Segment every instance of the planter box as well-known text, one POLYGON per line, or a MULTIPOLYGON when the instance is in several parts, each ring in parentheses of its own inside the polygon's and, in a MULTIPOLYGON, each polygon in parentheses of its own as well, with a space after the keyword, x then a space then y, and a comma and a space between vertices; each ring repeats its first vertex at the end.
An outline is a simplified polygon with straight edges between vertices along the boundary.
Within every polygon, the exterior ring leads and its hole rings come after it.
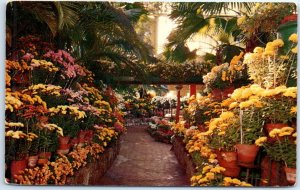
POLYGON ((185 169, 187 177, 190 179, 196 172, 196 169, 192 161, 192 159, 188 153, 185 148, 185 144, 183 142, 182 138, 176 136, 173 142, 173 149, 174 153, 177 158, 177 159, 181 166, 185 169))
POLYGON ((86 166, 81 168, 77 171, 75 171, 73 176, 67 178, 67 182, 66 185, 97 185, 98 180, 102 179, 101 178, 108 170, 112 165, 114 161, 119 153, 120 149, 120 138, 113 146, 105 150, 106 151, 102 154, 101 154, 99 159, 87 164, 86 166))

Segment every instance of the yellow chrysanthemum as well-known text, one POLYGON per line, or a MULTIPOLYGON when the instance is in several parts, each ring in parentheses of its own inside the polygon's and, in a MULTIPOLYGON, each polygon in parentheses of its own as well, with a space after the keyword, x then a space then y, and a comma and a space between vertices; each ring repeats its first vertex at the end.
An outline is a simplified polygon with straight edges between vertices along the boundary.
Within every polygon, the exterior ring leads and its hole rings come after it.
POLYGON ((264 52, 264 48, 260 47, 256 47, 253 51, 253 53, 263 53, 264 52))
POLYGON ((292 53, 295 53, 295 55, 298 51, 297 45, 296 47, 292 48, 291 52, 292 50, 292 53))
POLYGON ((297 106, 293 106, 290 111, 290 113, 297 113, 297 106))
POLYGON ((272 44, 273 44, 274 47, 281 47, 285 44, 284 43, 282 39, 277 39, 275 40, 274 40, 272 44))
POLYGON ((259 138, 255 141, 256 146, 257 145, 258 146, 262 146, 265 141, 266 143, 267 137, 261 137, 259 138))
POLYGON ((294 42, 292 43, 297 43, 298 41, 298 37, 296 33, 294 33, 290 35, 289 40, 290 41, 294 42))
POLYGON ((277 135, 281 133, 281 130, 276 128, 274 129, 273 130, 269 132, 269 136, 273 138, 277 135))

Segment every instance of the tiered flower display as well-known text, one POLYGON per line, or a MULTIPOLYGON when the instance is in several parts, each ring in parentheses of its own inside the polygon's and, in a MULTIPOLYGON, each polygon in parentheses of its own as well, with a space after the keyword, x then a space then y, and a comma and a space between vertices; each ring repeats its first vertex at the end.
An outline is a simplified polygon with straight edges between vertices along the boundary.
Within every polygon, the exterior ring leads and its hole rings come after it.
MULTIPOLYGON (((291 185, 295 183, 296 151, 296 137, 297 87, 291 85, 288 81, 296 78, 296 71, 294 66, 296 61, 297 35, 293 33, 289 39, 294 43, 287 54, 279 49, 285 44, 281 39, 277 39, 267 44, 265 48, 261 47, 255 48, 253 52, 235 57, 232 63, 238 60, 248 71, 249 77, 253 83, 236 89, 225 99, 217 99, 211 94, 197 98, 193 97, 190 98, 189 106, 186 110, 185 121, 173 125, 172 129, 176 136, 183 137, 183 140, 195 166, 196 171, 194 175, 191 179, 192 185, 199 186, 250 186, 251 184, 244 181, 243 174, 245 168, 251 169, 257 167, 262 167, 260 174, 260 185, 267 185, 266 181, 270 181, 274 185, 273 178, 267 178, 266 172, 271 169, 264 165, 266 159, 279 164, 281 168, 275 172, 282 173, 286 176, 286 180, 282 180, 278 185, 291 185)), ((212 72, 205 76, 205 81, 209 81, 208 78, 212 80, 217 77, 209 77, 215 73, 223 73, 224 64, 212 69, 212 72)))
POLYGON ((89 156, 96 160, 105 148, 113 144, 125 130, 121 111, 115 105, 119 102, 111 89, 96 88, 92 81, 93 74, 78 63, 68 52, 61 50, 56 50, 49 44, 41 42, 38 37, 29 36, 19 39, 20 47, 15 53, 16 57, 9 58, 6 62, 6 114, 5 131, 6 150, 7 179, 14 183, 27 184, 65 184, 68 176, 72 176, 75 170, 86 165, 90 161, 89 156))

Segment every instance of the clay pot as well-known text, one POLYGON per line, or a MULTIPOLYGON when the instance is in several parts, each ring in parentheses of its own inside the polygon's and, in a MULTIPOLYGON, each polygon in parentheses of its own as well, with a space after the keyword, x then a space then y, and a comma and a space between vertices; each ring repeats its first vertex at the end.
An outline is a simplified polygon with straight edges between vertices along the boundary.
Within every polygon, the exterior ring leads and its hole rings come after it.
POLYGON ((38 155, 34 155, 36 156, 29 156, 28 159, 28 166, 31 168, 35 167, 37 163, 38 157, 38 155))
POLYGON ((79 142, 78 138, 76 137, 74 138, 70 141, 70 145, 72 146, 76 146, 79 142))
POLYGON ((58 149, 62 150, 69 149, 71 145, 72 144, 60 144, 58 149))
POLYGON ((259 150, 259 147, 254 144, 253 145, 245 144, 238 144, 235 146, 237 150, 238 164, 238 165, 249 168, 253 168, 254 166, 254 162, 256 157, 259 150))
POLYGON ((41 166, 47 164, 48 163, 48 159, 46 158, 39 158, 37 162, 37 164, 41 166))
POLYGON ((27 164, 27 160, 25 159, 21 160, 16 160, 12 161, 10 166, 11 176, 14 178, 15 175, 20 174, 18 173, 22 171, 26 168, 27 164))
POLYGON ((296 178, 296 168, 292 168, 284 167, 284 169, 286 176, 287 181, 292 185, 295 184, 296 178))
POLYGON ((77 135, 79 139, 84 138, 86 134, 86 130, 81 130, 77 133, 79 134, 77 135))
POLYGON ((286 179, 286 175, 284 171, 284 167, 283 163, 271 160, 271 158, 267 156, 263 158, 261 162, 261 180, 259 185, 262 186, 286 186, 290 185, 288 181, 286 179))
POLYGON ((39 153, 39 158, 45 158, 49 160, 50 160, 52 153, 50 152, 43 152, 39 153))
POLYGON ((94 135, 94 131, 92 130, 87 130, 85 133, 85 139, 87 142, 91 142, 94 135))
POLYGON ((63 154, 64 155, 69 153, 69 149, 59 149, 55 152, 57 152, 57 154, 63 154))
POLYGON ((222 89, 212 89, 212 96, 215 100, 219 101, 217 100, 222 100, 227 99, 229 94, 230 94, 234 91, 234 87, 233 86, 229 86, 229 87, 222 89))
POLYGON ((221 153, 217 154, 217 158, 220 166, 226 169, 224 172, 222 172, 224 176, 231 177, 238 177, 240 172, 240 168, 237 164, 237 153, 235 152, 219 152, 221 153))
POLYGON ((58 138, 59 144, 68 144, 69 143, 70 137, 68 136, 61 136, 58 138))

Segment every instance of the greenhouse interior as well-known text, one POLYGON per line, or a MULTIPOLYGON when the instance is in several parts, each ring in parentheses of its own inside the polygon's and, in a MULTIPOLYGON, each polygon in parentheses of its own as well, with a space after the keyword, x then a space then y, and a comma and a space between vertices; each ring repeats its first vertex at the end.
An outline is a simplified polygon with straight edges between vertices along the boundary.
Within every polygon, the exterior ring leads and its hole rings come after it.
POLYGON ((5 111, 5 184, 40 185, 154 186, 273 187, 294 186, 296 182, 297 114, 297 5, 293 3, 265 2, 131 2, 61 1, 13 1, 6 4, 5 111))

